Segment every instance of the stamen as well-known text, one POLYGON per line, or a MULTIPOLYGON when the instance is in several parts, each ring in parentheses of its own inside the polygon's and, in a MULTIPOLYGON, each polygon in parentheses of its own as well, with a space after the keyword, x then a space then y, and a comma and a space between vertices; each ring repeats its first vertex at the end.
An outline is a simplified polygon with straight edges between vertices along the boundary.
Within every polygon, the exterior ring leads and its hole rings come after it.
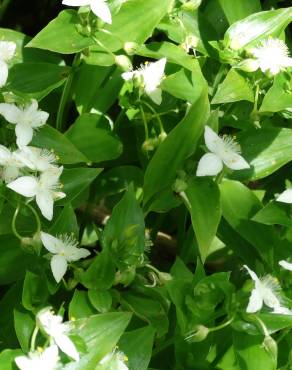
POLYGON ((241 150, 240 146, 235 140, 233 137, 225 135, 224 135, 221 137, 224 143, 226 150, 229 150, 238 154, 241 154, 241 150))

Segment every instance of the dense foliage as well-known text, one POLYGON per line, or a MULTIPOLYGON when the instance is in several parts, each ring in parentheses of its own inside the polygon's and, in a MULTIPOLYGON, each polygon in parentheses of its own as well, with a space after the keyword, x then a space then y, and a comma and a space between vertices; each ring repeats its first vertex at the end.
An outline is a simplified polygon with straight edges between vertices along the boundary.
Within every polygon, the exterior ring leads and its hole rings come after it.
MULTIPOLYGON (((291 174, 292 144, 292 59, 289 52, 292 9, 284 0, 64 0, 61 13, 32 38, 18 31, 6 28, 0 28, 0 286, 0 370, 194 370, 292 370, 292 178, 291 174)), ((9 8, 9 0, 0 3, 0 20, 9 8)))

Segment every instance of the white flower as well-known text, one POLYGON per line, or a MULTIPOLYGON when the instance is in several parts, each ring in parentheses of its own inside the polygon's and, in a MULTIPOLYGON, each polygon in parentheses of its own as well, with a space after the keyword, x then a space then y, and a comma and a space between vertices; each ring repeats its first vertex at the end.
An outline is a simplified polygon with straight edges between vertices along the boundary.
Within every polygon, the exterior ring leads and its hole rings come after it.
POLYGON ((17 141, 16 141, 18 146, 21 147, 28 145, 32 139, 33 135, 33 129, 43 126, 46 122, 48 118, 49 114, 46 112, 38 110, 38 105, 37 101, 33 99, 30 105, 22 108, 17 107, 15 104, 0 103, 0 114, 9 122, 16 125, 15 130, 17 141))
POLYGON ((43 352, 38 351, 29 353, 28 356, 19 356, 15 358, 15 362, 20 370, 55 370, 59 368, 59 363, 58 348, 56 345, 52 345, 46 348, 43 352))
POLYGON ((55 163, 57 159, 56 155, 51 151, 44 149, 33 147, 29 147, 27 146, 16 152, 16 156, 18 160, 22 162, 25 166, 34 171, 44 172, 50 169, 56 168, 55 163))
POLYGON ((18 177, 20 172, 20 168, 24 167, 24 165, 21 161, 17 156, 18 151, 12 152, 9 149, 2 145, 0 145, 0 166, 2 166, 3 167, 2 172, 2 177, 6 183, 8 183, 14 180, 18 177))
POLYGON ((248 51, 255 59, 257 66, 256 70, 259 67, 264 73, 268 72, 272 75, 276 75, 282 70, 284 70, 288 67, 292 67, 292 59, 289 55, 289 49, 283 41, 279 39, 271 37, 265 40, 264 40, 256 47, 249 49, 248 51))
POLYGON ((0 41, 0 87, 4 86, 6 83, 8 76, 8 67, 7 62, 12 59, 15 53, 16 48, 16 44, 14 42, 4 41, 0 41))
POLYGON ((197 170, 196 175, 199 176, 214 176, 218 174, 223 168, 223 163, 229 168, 233 170, 237 170, 246 169, 250 167, 249 165, 240 154, 240 148, 238 144, 230 137, 225 137, 221 138, 209 127, 205 125, 205 131, 204 135, 205 143, 207 147, 211 153, 206 154, 200 159, 197 170))
POLYGON ((112 23, 112 19, 110 9, 107 3, 107 0, 63 0, 62 3, 63 5, 80 7, 78 6, 89 6, 94 14, 101 19, 106 23, 110 24, 112 23))
POLYGON ((277 201, 285 203, 292 203, 292 189, 287 189, 279 195, 276 200, 277 201))
POLYGON ((128 366, 124 363, 128 360, 124 353, 119 351, 113 351, 105 356, 99 363, 99 365, 96 370, 108 369, 121 370, 128 370, 128 366))
POLYGON ((167 60, 166 58, 163 58, 153 63, 149 63, 137 70, 136 71, 126 72, 122 74, 122 78, 127 81, 135 79, 141 83, 146 94, 151 98, 153 102, 159 105, 162 101, 162 91, 159 87, 163 77, 165 67, 167 60))
POLYGON ((26 197, 36 197, 36 202, 41 211, 42 215, 49 220, 52 220, 53 216, 53 208, 54 200, 65 198, 66 194, 65 193, 57 191, 61 186, 59 182, 59 178, 63 170, 63 167, 56 167, 49 169, 41 174, 40 177, 28 176, 23 176, 8 184, 7 187, 20 194, 26 197))
MULTIPOLYGON (((37 320, 39 324, 46 334, 50 337, 51 341, 57 345, 60 349, 63 352, 76 361, 79 361, 79 354, 73 342, 68 336, 68 334, 71 328, 71 323, 67 322, 63 323, 63 318, 60 316, 53 313, 50 307, 49 307, 40 311, 37 315, 37 320)), ((43 368, 39 368, 38 370, 43 370, 43 368)))
POLYGON ((42 242, 46 249, 54 255, 51 260, 51 269, 54 277, 57 283, 61 281, 66 272, 68 266, 68 262, 78 261, 80 258, 85 258, 91 254, 87 249, 81 248, 77 248, 78 242, 72 237, 66 235, 62 235, 58 238, 44 232, 41 232, 41 238, 42 242))
POLYGON ((270 308, 273 309, 273 313, 292 314, 289 310, 281 305, 280 299, 279 297, 280 287, 276 279, 269 275, 262 278, 258 278, 255 272, 251 270, 245 265, 242 267, 246 268, 248 272, 255 284, 250 297, 248 306, 246 310, 248 313, 252 313, 256 312, 260 310, 264 304, 270 308))

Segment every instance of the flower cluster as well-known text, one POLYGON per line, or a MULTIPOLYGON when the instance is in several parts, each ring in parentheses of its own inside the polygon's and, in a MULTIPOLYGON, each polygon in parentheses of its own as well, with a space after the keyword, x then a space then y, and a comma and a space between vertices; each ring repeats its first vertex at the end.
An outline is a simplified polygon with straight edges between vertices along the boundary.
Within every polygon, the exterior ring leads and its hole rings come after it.
POLYGON ((8 78, 8 63, 11 61, 15 54, 16 50, 16 45, 14 42, 6 41, 0 41, 0 87, 4 87, 6 83, 8 78))
POLYGON ((58 191, 61 187, 59 180, 64 168, 56 166, 57 157, 50 150, 28 146, 32 139, 34 129, 38 128, 44 125, 48 118, 49 114, 38 109, 38 104, 36 100, 32 100, 29 104, 23 107, 19 107, 14 104, 0 103, 0 113, 7 121, 15 126, 16 142, 18 149, 11 151, 3 145, 0 146, 0 164, 2 167, 2 178, 7 183, 7 187, 27 198, 35 198, 37 204, 43 216, 49 220, 53 219, 53 205, 55 200, 60 199, 66 196, 64 192, 58 191))

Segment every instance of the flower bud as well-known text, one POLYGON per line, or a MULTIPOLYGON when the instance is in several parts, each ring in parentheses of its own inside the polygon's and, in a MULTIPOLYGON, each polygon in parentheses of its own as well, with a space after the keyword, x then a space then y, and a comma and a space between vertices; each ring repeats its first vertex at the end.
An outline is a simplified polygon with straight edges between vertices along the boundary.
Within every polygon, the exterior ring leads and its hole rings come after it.
POLYGON ((114 285, 121 284, 125 286, 128 286, 134 279, 136 274, 136 270, 135 267, 129 267, 128 269, 121 272, 122 271, 117 271, 115 275, 115 278, 114 285))
POLYGON ((269 335, 266 335, 263 342, 263 345, 265 349, 269 354, 272 358, 275 363, 277 362, 277 358, 278 350, 276 341, 269 335))
POLYGON ((156 138, 150 138, 152 139, 148 139, 143 142, 142 146, 142 150, 146 152, 155 150, 155 149, 158 145, 159 144, 159 140, 156 138))
POLYGON ((137 43, 133 42, 125 42, 124 46, 123 48, 128 55, 134 55, 137 51, 139 47, 139 45, 137 43))
POLYGON ((209 329, 206 327, 202 325, 198 325, 194 328, 196 329, 190 333, 185 339, 190 342, 200 342, 204 340, 205 340, 209 333, 209 329))
POLYGON ((172 188, 174 192, 179 194, 180 193, 185 191, 187 187, 187 182, 180 178, 177 178, 174 183, 172 187, 172 188))
POLYGON ((182 4, 181 8, 187 11, 193 11, 197 9, 198 9, 201 4, 202 0, 191 0, 189 1, 188 1, 183 4, 182 4))
POLYGON ((246 72, 252 72, 256 71, 259 67, 258 61, 254 59, 249 58, 241 62, 236 65, 236 68, 238 68, 246 72))
POLYGON ((116 56, 115 57, 115 61, 116 65, 122 69, 123 71, 127 71, 132 70, 133 67, 131 62, 129 58, 127 56, 123 55, 118 55, 116 56))

